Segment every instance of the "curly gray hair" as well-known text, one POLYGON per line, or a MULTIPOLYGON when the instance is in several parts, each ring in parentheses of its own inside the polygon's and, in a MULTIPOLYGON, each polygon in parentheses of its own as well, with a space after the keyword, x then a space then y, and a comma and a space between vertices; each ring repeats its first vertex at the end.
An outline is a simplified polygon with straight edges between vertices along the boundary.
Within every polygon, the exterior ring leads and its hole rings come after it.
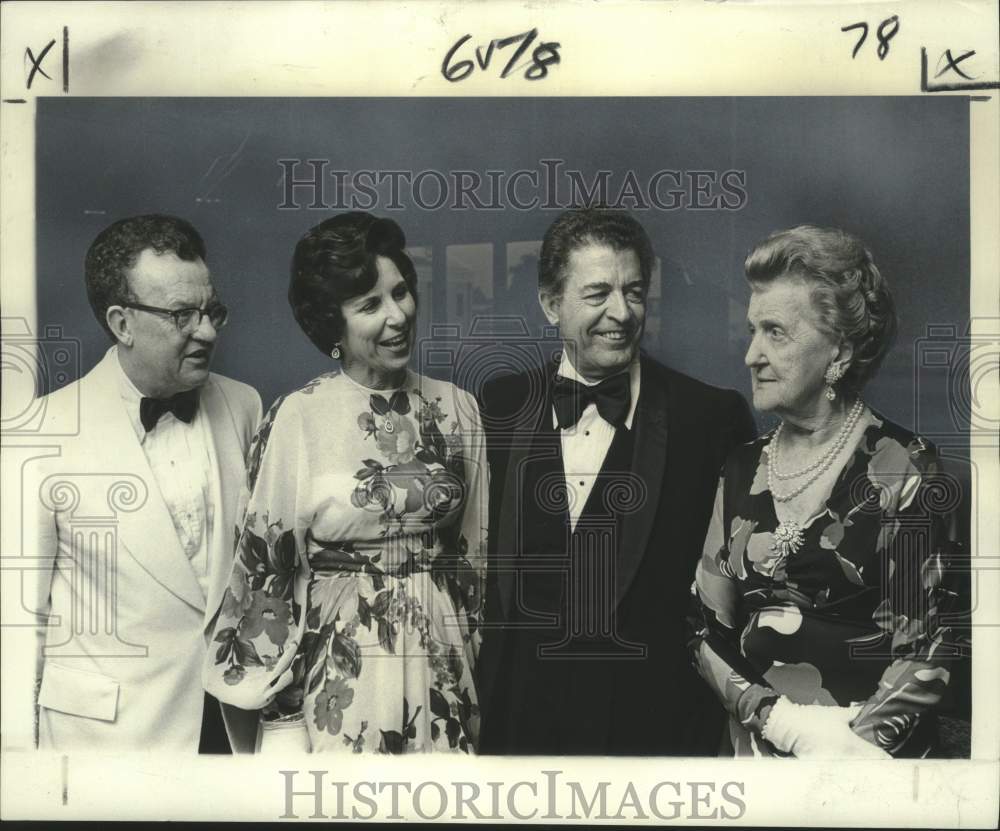
POLYGON ((745 262, 745 274, 752 287, 766 284, 779 277, 793 275, 805 281, 811 287, 811 298, 821 325, 832 334, 853 345, 853 357, 838 386, 856 393, 873 377, 892 344, 897 328, 895 306, 887 282, 876 266, 869 251, 858 237, 839 229, 802 225, 775 232, 751 251, 745 262))

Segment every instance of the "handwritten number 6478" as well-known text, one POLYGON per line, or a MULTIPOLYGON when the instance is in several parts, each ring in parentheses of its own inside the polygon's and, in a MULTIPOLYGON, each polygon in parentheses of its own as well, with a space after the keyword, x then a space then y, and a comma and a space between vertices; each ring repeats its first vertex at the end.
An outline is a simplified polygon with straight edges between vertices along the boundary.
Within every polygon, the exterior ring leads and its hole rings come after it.
MULTIPOLYGON (((898 33, 900 27, 898 15, 894 15, 881 22, 876 31, 878 42, 877 53, 879 60, 883 60, 888 56, 890 40, 898 33)), ((852 52, 852 60, 856 57, 866 39, 869 32, 869 24, 865 22, 859 22, 841 28, 842 33, 861 28, 861 35, 852 52)))
MULTIPOLYGON (((500 75, 503 80, 517 67, 517 62, 528 49, 539 33, 536 28, 526 32, 501 39, 493 39, 487 46, 484 52, 481 46, 475 48, 474 53, 476 62, 481 70, 486 70, 489 66, 495 49, 500 50, 519 42, 517 49, 511 55, 500 75)), ((529 80, 538 80, 548 75, 548 65, 560 63, 559 42, 542 42, 531 52, 531 63, 523 76, 529 80)), ((442 74, 449 82, 457 82, 466 78, 474 71, 475 65, 471 59, 451 63, 460 48, 473 37, 468 33, 455 43, 446 54, 441 69, 442 74)))

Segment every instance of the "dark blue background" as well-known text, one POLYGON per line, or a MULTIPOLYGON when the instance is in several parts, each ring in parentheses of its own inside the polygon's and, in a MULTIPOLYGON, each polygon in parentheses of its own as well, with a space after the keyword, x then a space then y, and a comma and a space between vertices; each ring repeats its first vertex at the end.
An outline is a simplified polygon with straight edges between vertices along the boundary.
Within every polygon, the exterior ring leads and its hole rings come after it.
MULTIPOLYGON (((895 292, 901 324, 896 346, 867 393, 869 403, 904 425, 930 434, 956 432, 955 373, 937 366, 921 370, 920 350, 929 323, 947 326, 964 335, 969 317, 969 237, 968 98, 905 98, 751 98, 153 99, 40 98, 37 119, 37 259, 39 326, 58 324, 64 336, 80 340, 83 371, 98 360, 108 345, 86 302, 82 264, 87 247, 101 229, 124 215, 166 211, 189 218, 204 235, 217 288, 232 308, 231 324, 223 334, 214 369, 257 386, 266 403, 329 367, 330 361, 316 351, 294 323, 286 299, 289 257, 300 234, 332 212, 277 209, 283 198, 279 158, 329 158, 329 169, 477 170, 541 170, 539 160, 556 158, 591 177, 597 169, 611 169, 614 193, 629 169, 644 183, 656 170, 745 170, 749 201, 742 210, 637 210, 662 260, 660 299, 653 301, 646 350, 662 360, 704 380, 750 393, 743 358, 747 291, 740 266, 748 250, 772 230, 806 222, 839 226, 863 236, 895 292)), ((541 334, 532 259, 507 258, 507 242, 538 242, 558 210, 422 210, 411 204, 405 187, 403 211, 374 210, 400 222, 411 246, 429 248, 420 289, 423 336, 431 321, 456 323, 466 336, 473 311, 523 315, 532 336, 541 334), (471 274, 446 251, 450 245, 483 245, 491 273, 471 274), (465 278, 492 288, 483 298, 449 296, 465 278), (508 268, 521 275, 508 286, 508 268)), ((944 345, 957 354, 945 328, 944 345)))

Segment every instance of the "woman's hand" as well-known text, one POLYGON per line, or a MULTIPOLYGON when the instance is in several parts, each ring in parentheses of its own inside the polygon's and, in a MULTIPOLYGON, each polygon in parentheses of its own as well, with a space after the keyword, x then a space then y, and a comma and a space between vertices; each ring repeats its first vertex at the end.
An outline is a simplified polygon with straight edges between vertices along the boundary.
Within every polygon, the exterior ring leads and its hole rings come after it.
POLYGON ((892 758, 889 754, 855 734, 849 725, 861 710, 861 705, 847 707, 797 704, 782 695, 773 706, 763 729, 763 737, 780 750, 799 758, 832 759, 853 758, 888 759, 892 758))

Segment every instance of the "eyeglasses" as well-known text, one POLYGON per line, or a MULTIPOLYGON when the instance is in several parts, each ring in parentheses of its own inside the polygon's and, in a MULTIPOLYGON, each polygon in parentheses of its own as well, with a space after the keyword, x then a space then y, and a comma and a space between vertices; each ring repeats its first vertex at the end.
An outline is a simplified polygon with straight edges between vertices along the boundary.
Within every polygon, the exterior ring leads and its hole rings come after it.
POLYGON ((176 327, 180 333, 187 335, 193 334, 200 327, 203 316, 207 316, 215 329, 220 329, 227 324, 229 311, 227 307, 220 303, 212 303, 204 308, 184 308, 175 310, 145 305, 137 303, 127 302, 120 304, 124 307, 171 317, 176 327))

